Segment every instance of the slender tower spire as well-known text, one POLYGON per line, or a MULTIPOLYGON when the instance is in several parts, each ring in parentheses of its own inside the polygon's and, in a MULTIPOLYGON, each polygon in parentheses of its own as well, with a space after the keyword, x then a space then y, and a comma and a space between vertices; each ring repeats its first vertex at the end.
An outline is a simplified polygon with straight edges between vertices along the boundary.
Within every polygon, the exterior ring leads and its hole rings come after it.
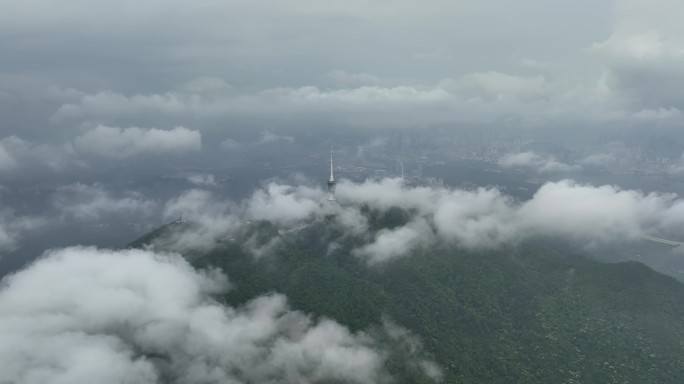
POLYGON ((335 187, 336 183, 334 178, 333 169, 333 156, 332 147, 331 145, 330 160, 330 176, 327 184, 328 188, 329 195, 328 196, 328 201, 336 201, 335 192, 335 187))

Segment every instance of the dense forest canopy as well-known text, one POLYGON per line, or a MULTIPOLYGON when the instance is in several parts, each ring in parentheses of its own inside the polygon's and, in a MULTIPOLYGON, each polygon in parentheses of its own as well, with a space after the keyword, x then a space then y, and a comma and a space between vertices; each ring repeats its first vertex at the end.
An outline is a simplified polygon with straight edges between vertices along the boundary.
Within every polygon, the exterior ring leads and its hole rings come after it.
MULTIPOLYGON (((391 354, 385 364, 397 382, 415 383, 442 378, 446 382, 482 383, 616 382, 664 383, 682 380, 684 317, 684 286, 672 278, 661 275, 636 262, 602 264, 539 241, 477 251, 444 244, 416 247, 406 256, 386 263, 370 265, 353 251, 364 235, 350 235, 341 230, 332 216, 285 231, 268 221, 251 222, 223 239, 215 249, 188 254, 192 264, 200 268, 219 267, 227 273, 235 288, 217 298, 229 305, 242 305, 253 297, 270 292, 285 293, 293 307, 318 317, 331 318, 355 330, 383 334, 380 330, 391 323, 411 334, 414 341, 413 347, 383 335, 391 354), (429 377, 426 370, 414 361, 434 361, 441 374, 429 377), (256 255, 253 249, 269 245, 269 253, 256 255)), ((371 223, 370 234, 404 225, 413 213, 395 207, 380 211, 366 206, 359 208, 371 223)), ((151 242, 157 237, 188 230, 194 223, 171 224, 131 245, 138 247, 151 242)))

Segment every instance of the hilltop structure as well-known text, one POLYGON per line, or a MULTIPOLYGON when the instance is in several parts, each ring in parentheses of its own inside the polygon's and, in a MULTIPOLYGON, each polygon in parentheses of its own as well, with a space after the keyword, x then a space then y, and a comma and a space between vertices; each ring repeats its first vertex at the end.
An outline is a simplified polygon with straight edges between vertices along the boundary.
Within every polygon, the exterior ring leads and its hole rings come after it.
POLYGON ((334 178, 333 167, 333 155, 332 148, 331 146, 330 159, 330 176, 327 184, 328 188, 328 201, 336 201, 335 192, 335 190, 336 182, 334 178))

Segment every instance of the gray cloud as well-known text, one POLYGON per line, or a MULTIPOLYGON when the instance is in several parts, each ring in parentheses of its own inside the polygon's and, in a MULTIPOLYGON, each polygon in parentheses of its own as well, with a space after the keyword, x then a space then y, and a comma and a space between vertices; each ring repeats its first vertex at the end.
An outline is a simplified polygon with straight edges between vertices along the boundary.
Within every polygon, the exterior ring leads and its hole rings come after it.
POLYGON ((380 128, 395 127, 408 127, 449 122, 464 122, 483 123, 512 118, 518 121, 517 125, 536 126, 542 122, 590 121, 603 123, 610 120, 629 121, 634 113, 621 110, 619 104, 608 98, 592 83, 573 81, 569 79, 549 80, 540 75, 526 78, 499 72, 470 73, 458 78, 445 78, 436 82, 408 83, 389 85, 366 85, 344 88, 330 89, 315 85, 292 87, 265 88, 255 91, 193 94, 182 90, 174 90, 157 94, 123 94, 109 91, 86 95, 78 103, 63 104, 51 119, 56 122, 111 121, 121 125, 133 122, 140 125, 150 124, 161 119, 167 124, 202 122, 209 125, 227 120, 236 121, 245 118, 255 121, 282 124, 283 120, 304 122, 313 118, 338 119, 351 126, 380 128))
POLYGON ((162 249, 171 249, 180 251, 191 250, 206 250, 214 248, 218 241, 240 225, 242 223, 236 203, 222 201, 209 191, 198 189, 193 189, 183 193, 178 197, 168 201, 164 209, 164 218, 174 220, 182 215, 187 219, 199 225, 188 230, 172 233, 156 240, 155 245, 162 249))
POLYGON ((95 184, 89 185, 77 183, 58 188, 52 197, 52 204, 63 217, 81 220, 93 220, 120 215, 134 216, 139 218, 151 215, 156 206, 156 202, 147 198, 141 194, 133 192, 127 192, 120 196, 114 196, 101 184, 95 184))
POLYGON ((443 81, 441 85, 445 88, 461 94, 470 99, 497 99, 501 100, 522 98, 535 99, 551 95, 553 90, 546 79, 543 75, 537 75, 529 77, 521 77, 499 72, 492 72, 471 73, 466 75, 459 79, 447 79, 443 81))
POLYGON ((684 173, 684 154, 681 154, 683 155, 672 164, 670 166, 667 171, 672 174, 680 174, 684 173))
POLYGON ((9 136, 0 140, 0 173, 10 173, 15 171, 36 169, 40 168, 49 169, 56 171, 67 169, 71 167, 84 167, 83 163, 78 160, 69 145, 60 147, 53 145, 36 143, 24 140, 16 136, 9 136))
POLYGON ((652 2, 637 0, 621 0, 615 2, 615 21, 610 34, 606 40, 598 40, 591 49, 606 60, 608 72, 608 84, 617 92, 624 94, 635 107, 653 110, 666 110, 673 107, 684 108, 684 100, 679 91, 684 83, 684 71, 681 66, 684 61, 684 30, 676 15, 681 14, 684 10, 681 2, 670 0, 659 0, 652 2))
POLYGON ((365 73, 350 73, 343 70, 336 69, 329 72, 324 75, 325 80, 330 81, 334 85, 340 87, 355 87, 365 85, 378 85, 382 80, 377 76, 365 73))
MULTIPOLYGON (((210 191, 199 189, 190 190, 167 202, 164 211, 164 217, 168 220, 173 220, 182 215, 194 224, 182 231, 174 231, 156 241, 154 246, 164 249, 171 249, 180 251, 213 249, 222 239, 228 238, 248 221, 257 220, 266 220, 282 226, 291 226, 305 220, 314 220, 336 209, 330 206, 322 204, 324 193, 319 189, 303 185, 291 186, 271 182, 258 189, 248 198, 240 202, 225 201, 210 191)), ((264 255, 268 250, 272 250, 278 243, 265 244, 248 243, 244 245, 256 255, 264 255)), ((340 221, 348 226, 358 226, 359 220, 355 214, 344 213, 340 217, 340 221)))
POLYGON ((58 6, 44 0, 32 5, 6 1, 1 21, 5 31, 0 45, 11 59, 0 64, 0 93, 8 106, 31 104, 32 117, 6 109, 15 125, 7 126, 7 135, 26 129, 47 136, 72 131, 81 124, 132 127, 185 125, 200 130, 233 127, 249 118, 276 133, 275 124, 311 125, 311 118, 364 127, 408 127, 457 122, 481 123, 504 122, 509 126, 535 127, 573 123, 612 124, 643 124, 643 119, 656 116, 666 124, 677 124, 676 111, 681 110, 679 64, 684 38, 676 16, 681 6, 674 0, 658 0, 656 5, 635 0, 616 0, 614 5, 585 0, 561 5, 535 0, 514 4, 486 1, 475 4, 453 4, 438 0, 416 6, 403 1, 388 7, 354 1, 347 5, 322 5, 310 0, 287 0, 275 6, 261 2, 233 1, 197 8, 191 1, 179 0, 156 5, 142 4, 132 9, 112 3, 75 1, 58 6), (26 63, 51 62, 51 67, 33 66, 28 71, 26 63), (592 18, 585 17, 585 9, 592 8, 592 18))
POLYGON ((294 138, 290 136, 283 135, 279 135, 267 130, 261 132, 259 139, 257 143, 260 144, 267 144, 281 142, 287 142, 291 143, 294 142, 294 138))
POLYGON ((577 171, 581 169, 581 167, 577 165, 570 165, 559 161, 550 155, 543 155, 528 151, 519 153, 511 154, 505 156, 499 160, 499 165, 509 168, 520 167, 531 168, 540 173, 555 172, 566 172, 577 171))
POLYGON ((221 143, 221 148, 228 151, 233 151, 246 148, 257 149, 256 147, 263 145, 276 144, 291 144, 295 142, 294 137, 273 132, 269 130, 264 130, 260 132, 257 140, 252 142, 241 142, 231 138, 224 139, 221 143))
POLYGON ((437 382, 441 381, 443 377, 442 369, 433 361, 423 358, 423 346, 421 341, 406 329, 386 318, 383 321, 383 328, 385 332, 398 347, 404 349, 413 358, 407 363, 418 365, 425 374, 432 379, 437 382))
POLYGON ((381 383, 387 378, 382 371, 383 353, 375 349, 372 338, 362 333, 353 333, 331 320, 314 321, 304 314, 289 309, 283 296, 275 294, 256 298, 241 308, 224 307, 212 300, 211 295, 227 289, 227 279, 217 271, 196 271, 178 255, 152 253, 144 251, 110 251, 91 248, 68 248, 51 252, 25 270, 4 279, 0 294, 0 331, 4 336, 0 349, 0 381, 16 383, 49 382, 88 383, 96 376, 101 383, 129 382, 134 383, 193 383, 216 382, 306 383, 326 381, 344 381, 362 383, 381 383))
POLYGON ((207 186, 211 187, 217 185, 217 182, 215 176, 211 174, 192 174, 187 177, 188 181, 198 186, 207 186))
POLYGON ((221 147, 226 150, 234 150, 238 149, 242 146, 241 143, 233 139, 227 138, 221 142, 221 147))
POLYGON ((602 153, 598 154, 592 154, 587 156, 579 162, 584 165, 595 166, 614 166, 618 164, 618 159, 616 155, 607 153, 602 153))
POLYGON ((12 251, 16 249, 20 241, 30 233, 45 226, 47 223, 45 219, 40 217, 32 216, 17 215, 12 209, 6 208, 0 208, 0 258, 4 252, 12 251))
POLYGON ((17 163, 16 159, 12 156, 3 144, 0 148, 0 170, 5 172, 11 170, 15 169, 17 167, 17 163))
POLYGON ((146 154, 155 154, 182 153, 201 150, 201 134, 197 131, 182 127, 177 127, 170 130, 151 128, 146 129, 135 127, 126 128, 110 127, 101 125, 75 138, 74 143, 75 149, 80 152, 104 157, 117 159, 146 154))

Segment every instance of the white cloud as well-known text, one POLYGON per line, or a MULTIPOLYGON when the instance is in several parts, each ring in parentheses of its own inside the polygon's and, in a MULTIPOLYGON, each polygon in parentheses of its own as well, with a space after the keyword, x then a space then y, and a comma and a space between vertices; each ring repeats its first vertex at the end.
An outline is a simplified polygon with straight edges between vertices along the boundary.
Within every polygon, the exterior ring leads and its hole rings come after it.
POLYGON ((103 119, 108 117, 138 115, 149 112, 176 115, 190 112, 201 100, 191 93, 170 92, 162 94, 141 95, 137 94, 129 97, 123 94, 110 91, 101 91, 96 93, 84 95, 81 99, 74 103, 63 104, 52 117, 53 121, 93 119, 103 119))
MULTIPOLYGON (((236 232, 248 221, 268 220, 280 228, 287 229, 334 214, 337 223, 352 235, 364 235, 368 226, 366 220, 356 209, 345 209, 337 205, 326 204, 326 194, 319 188, 304 185, 292 186, 271 182, 253 192, 251 196, 239 202, 226 201, 206 190, 195 189, 184 192, 180 197, 169 200, 164 209, 164 217, 168 220, 174 220, 181 215, 192 224, 178 231, 172 231, 154 242, 156 247, 181 251, 192 250, 210 250, 223 240, 234 237, 236 232)), ((243 244, 248 250, 260 255, 277 247, 278 242, 273 242, 265 245, 251 244, 243 244)))
MULTIPOLYGON (((181 214, 192 224, 180 230, 174 230, 155 240, 154 247, 179 251, 197 250, 204 251, 214 248, 222 241, 235 237, 244 224, 250 221, 268 221, 285 230, 296 228, 326 217, 334 217, 336 223, 348 234, 356 236, 366 236, 368 227, 367 219, 356 208, 350 209, 337 205, 327 204, 327 195, 321 188, 304 185, 292 186, 271 181, 253 192, 251 196, 239 202, 225 201, 210 191, 198 189, 190 190, 167 202, 164 211, 164 217, 168 220, 176 220, 181 214)), ((277 240, 263 244, 256 244, 254 238, 242 245, 249 251, 256 255, 262 256, 276 249, 280 244, 277 240)))
POLYGON ((323 194, 320 189, 303 186, 294 187, 273 183, 269 183, 265 188, 257 190, 246 202, 245 215, 249 219, 274 221, 279 222, 289 222, 302 220, 311 217, 316 211, 320 210, 323 194))
POLYGON ((221 143, 222 148, 228 150, 234 150, 238 149, 242 147, 241 143, 233 139, 228 138, 224 140, 221 143))
POLYGON ((187 180, 191 183, 201 187, 204 186, 208 186, 210 187, 217 186, 217 184, 215 176, 211 174, 192 174, 187 177, 187 180))
POLYGON ((183 231, 175 231, 155 240, 155 246, 160 248, 184 251, 192 249, 197 250, 206 250, 214 248, 221 237, 225 236, 240 225, 241 221, 237 205, 228 202, 222 201, 208 191, 198 189, 194 189, 185 192, 178 197, 167 202, 163 212, 166 219, 174 220, 181 216, 195 224, 183 231))
POLYGON ((360 248, 362 252, 372 262, 378 262, 405 255, 410 247, 420 246, 439 241, 444 241, 470 248, 490 248, 536 236, 549 236, 577 240, 586 245, 602 244, 638 240, 641 235, 663 231, 676 233, 683 220, 678 216, 684 207, 684 202, 675 195, 665 194, 646 194, 632 190, 625 190, 612 186, 594 186, 579 184, 569 180, 545 184, 528 202, 516 203, 496 190, 482 189, 471 191, 425 188, 404 188, 398 180, 389 179, 379 182, 368 181, 362 184, 342 183, 338 186, 339 200, 363 204, 383 210, 394 206, 417 212, 406 225, 389 231, 381 231, 372 242, 360 248), (432 232, 423 232, 428 222, 432 232), (391 243, 387 239, 395 239, 399 243, 391 243))
POLYGON ((370 264, 382 263, 394 258, 405 255, 411 252, 414 247, 428 244, 433 241, 433 234, 428 224, 425 220, 415 220, 408 224, 394 229, 383 229, 376 234, 373 242, 365 245, 355 250, 356 255, 363 257, 368 259, 370 264))
POLYGON ((226 278, 216 271, 196 271, 178 255, 153 253, 139 250, 111 251, 88 248, 69 248, 51 252, 28 268, 4 279, 0 294, 0 334, 4 335, 0 348, 0 381, 21 384, 40 382, 91 383, 95 376, 100 383, 202 383, 211 382, 252 383, 256 382, 305 383, 341 380, 358 383, 373 383, 383 381, 383 353, 374 349, 372 338, 361 333, 353 333, 331 320, 314 321, 304 314, 289 309, 283 296, 274 294, 256 298, 242 307, 236 308, 221 306, 211 296, 228 288, 226 278))
POLYGON ((633 114, 633 117, 649 121, 666 120, 680 120, 682 116, 681 110, 674 108, 659 108, 655 109, 644 109, 633 114))
POLYGON ((284 88, 268 90, 261 93, 264 97, 274 97, 298 104, 314 104, 330 102, 335 103, 347 103, 352 105, 379 104, 389 103, 393 104, 420 103, 430 103, 446 101, 449 97, 449 93, 438 87, 425 87, 403 86, 386 87, 374 86, 363 86, 356 88, 323 91, 313 85, 294 89, 284 89, 284 88))
POLYGON ((53 206, 58 209, 62 216, 72 218, 79 220, 95 220, 105 217, 110 217, 113 215, 127 215, 134 216, 139 218, 151 215, 156 206, 156 202, 148 199, 139 193, 131 192, 127 192, 119 197, 113 195, 100 184, 85 185, 85 184, 78 183, 58 188, 53 197, 53 206))
POLYGON ((590 241, 609 242, 622 240, 635 239, 647 232, 665 224, 664 220, 672 209, 676 209, 681 202, 671 195, 646 194, 631 190, 622 190, 613 186, 594 187, 575 183, 571 181, 563 181, 555 183, 548 183, 541 187, 531 200, 524 203, 516 212, 516 224, 520 226, 520 231, 527 231, 531 234, 537 233, 545 235, 569 237, 590 241))
POLYGON ((579 162, 584 165, 595 166, 613 166, 618 164, 618 159, 616 155, 612 154, 607 154, 593 154, 589 155, 579 162))
POLYGON ((541 97, 546 94, 550 94, 552 90, 546 79, 542 75, 537 75, 530 77, 521 77, 499 72, 484 72, 480 73, 470 73, 458 79, 447 79, 442 81, 441 86, 454 92, 464 95, 469 98, 492 98, 502 100, 513 98, 541 97))
POLYGON ((140 94, 128 95, 106 91, 86 95, 76 103, 63 104, 52 117, 52 121, 62 121, 134 119, 153 120, 161 116, 171 120, 194 118, 195 119, 222 119, 238 116, 262 117, 292 115, 302 116, 313 115, 322 111, 345 111, 351 109, 370 110, 383 105, 401 108, 412 105, 427 105, 446 102, 450 99, 450 93, 439 87, 431 86, 400 86, 391 87, 369 86, 331 90, 322 90, 315 86, 269 88, 250 93, 228 94, 196 94, 183 91, 173 91, 162 94, 140 94))
POLYGON ((290 143, 294 142, 294 138, 290 136, 283 135, 279 135, 267 130, 261 132, 259 139, 256 144, 268 144, 282 142, 286 142, 290 143))
POLYGON ((620 57, 641 61, 644 60, 654 60, 672 58, 676 59, 680 58, 684 58, 684 47, 672 42, 665 42, 663 38, 658 31, 650 30, 641 34, 619 35, 614 34, 607 41, 600 43, 595 43, 592 47, 594 50, 620 57))
POLYGON ((400 326, 385 318, 383 321, 383 329, 387 334, 396 344, 395 348, 401 348, 413 358, 407 363, 417 365, 430 378, 437 382, 441 382, 443 375, 442 369, 433 361, 421 358, 423 347, 422 342, 408 330, 400 326))
MULTIPOLYGON (((52 117, 54 123, 89 121, 94 122, 107 121, 124 125, 133 121, 139 124, 157 124, 161 121, 166 124, 193 124, 197 122, 224 123, 228 121, 241 121, 246 118, 271 124, 282 123, 283 119, 304 122, 312 118, 339 119, 352 126, 373 127, 406 127, 447 122, 474 122, 479 123, 514 118, 525 125, 572 120, 584 120, 604 122, 608 119, 632 119, 632 113, 623 112, 611 93, 597 88, 594 78, 588 81, 570 76, 538 74, 523 77, 501 72, 476 72, 434 82, 403 81, 393 85, 351 85, 345 88, 329 89, 314 85, 268 88, 220 92, 199 87, 190 92, 187 87, 158 94, 125 94, 106 91, 88 94, 76 102, 64 103, 52 117)), ((226 141, 227 149, 235 148, 234 141, 226 141)), ((269 142, 270 134, 261 138, 269 142)))
POLYGON ((632 103, 637 112, 643 109, 660 110, 675 107, 680 109, 684 107, 684 100, 679 91, 684 84, 684 72, 682 65, 684 61, 684 30, 678 17, 684 10, 684 4, 675 0, 657 0, 649 2, 638 0, 620 0, 616 2, 614 13, 615 20, 609 38, 594 44, 591 49, 604 59, 609 72, 608 85, 632 103))
POLYGON ((532 152, 523 152, 506 155, 498 161, 500 165, 508 168, 519 167, 527 167, 532 168, 541 173, 550 172, 570 172, 579 170, 582 167, 575 165, 571 165, 557 161, 554 157, 549 155, 545 156, 532 152))
POLYGON ((202 145, 201 140, 201 134, 197 131, 180 126, 170 130, 165 130, 153 128, 146 129, 135 127, 126 128, 110 127, 101 125, 77 137, 74 141, 74 146, 77 151, 109 158, 120 159, 146 154, 184 153, 200 150, 202 145))
MULTIPOLYGON (((494 189, 465 190, 423 187, 405 187, 399 179, 385 179, 358 184, 342 180, 337 186, 337 195, 342 204, 328 204, 324 191, 319 188, 270 183, 240 203, 225 202, 206 191, 193 190, 168 203, 165 211, 168 218, 174 219, 182 213, 195 224, 155 243, 162 248, 207 250, 215 246, 221 238, 232 237, 247 220, 268 220, 281 229, 302 228, 316 221, 333 219, 345 236, 354 236, 360 245, 353 251, 372 265, 410 254, 411 249, 443 242, 472 249, 493 248, 539 236, 560 238, 579 241, 579 246, 590 246, 637 240, 644 234, 677 233, 683 222, 684 202, 676 195, 623 190, 614 186, 595 186, 580 184, 570 180, 545 183, 529 201, 518 202, 494 189), (408 221, 394 228, 371 232, 367 217, 360 211, 363 206, 384 212, 396 206, 409 214, 408 221)), ((274 251, 280 243, 276 241, 252 247, 261 255, 274 251)))

